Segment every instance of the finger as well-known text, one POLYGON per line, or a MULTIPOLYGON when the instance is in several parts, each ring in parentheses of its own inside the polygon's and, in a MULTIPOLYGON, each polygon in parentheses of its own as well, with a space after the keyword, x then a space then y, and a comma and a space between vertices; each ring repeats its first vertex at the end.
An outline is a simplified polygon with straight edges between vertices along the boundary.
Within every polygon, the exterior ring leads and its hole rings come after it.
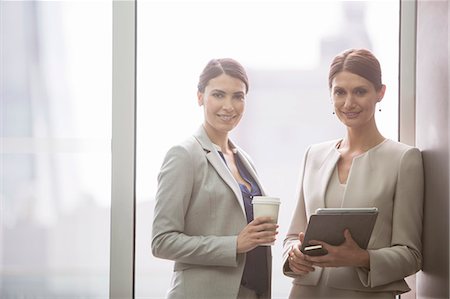
POLYGON ((249 233, 252 233, 266 231, 276 231, 278 227, 278 225, 271 223, 258 223, 258 222, 254 220, 248 224, 246 228, 249 233))
POLYGON ((256 225, 264 223, 274 223, 274 219, 270 217, 265 216, 263 217, 258 217, 254 219, 251 223, 254 223, 256 225))
POLYGON ((296 264, 305 266, 306 267, 312 267, 313 265, 314 264, 306 259, 307 256, 300 252, 300 255, 296 255, 295 253, 290 254, 289 259, 292 262, 296 264))
POLYGON ((261 229, 261 227, 259 227, 254 230, 254 234, 259 235, 274 235, 278 234, 278 230, 277 232, 276 228, 268 227, 264 227, 264 229, 261 229))
POLYGON ((299 235, 299 239, 302 244, 304 240, 304 236, 305 236, 303 232, 300 232, 299 235))
POLYGON ((314 270, 313 265, 314 267, 314 264, 306 260, 302 259, 298 260, 294 260, 293 263, 297 265, 297 267, 301 268, 306 269, 309 271, 313 271, 314 270))
POLYGON ((255 238, 275 238, 278 233, 279 232, 275 231, 270 230, 268 231, 260 231, 253 234, 255 238))
POLYGON ((290 262, 289 265, 289 267, 294 273, 303 275, 308 274, 308 272, 299 267, 295 264, 290 262))
POLYGON ((346 242, 348 242, 355 243, 354 239, 353 239, 349 229, 345 229, 344 232, 344 237, 346 242))
POLYGON ((248 232, 251 234, 263 233, 274 234, 278 234, 278 226, 274 224, 259 224, 261 225, 252 226, 248 228, 248 232))
POLYGON ((277 240, 274 238, 266 238, 264 239, 258 239, 257 244, 258 245, 267 245, 268 243, 272 243, 271 244, 275 242, 277 240))
POLYGON ((268 228, 272 229, 280 227, 279 226, 278 224, 271 222, 264 222, 260 223, 254 225, 259 228, 264 228, 268 229, 268 228))
POLYGON ((304 275, 309 274, 307 273, 312 272, 310 271, 304 270, 300 268, 298 268, 294 265, 289 265, 289 266, 293 272, 297 274, 304 275))
POLYGON ((316 240, 310 240, 308 244, 311 245, 323 245, 328 243, 322 241, 316 240))
POLYGON ((302 260, 297 261, 294 259, 290 259, 289 264, 290 266, 298 270, 299 271, 305 271, 310 272, 315 270, 312 264, 304 264, 302 260))
POLYGON ((253 232, 252 235, 257 238, 270 237, 275 237, 278 233, 278 231, 274 230, 258 230, 253 232))
POLYGON ((274 231, 278 229, 278 225, 273 223, 265 223, 257 225, 257 228, 262 231, 274 231))
POLYGON ((303 254, 300 249, 299 246, 295 246, 292 251, 292 253, 296 256, 300 258, 303 258, 303 254))

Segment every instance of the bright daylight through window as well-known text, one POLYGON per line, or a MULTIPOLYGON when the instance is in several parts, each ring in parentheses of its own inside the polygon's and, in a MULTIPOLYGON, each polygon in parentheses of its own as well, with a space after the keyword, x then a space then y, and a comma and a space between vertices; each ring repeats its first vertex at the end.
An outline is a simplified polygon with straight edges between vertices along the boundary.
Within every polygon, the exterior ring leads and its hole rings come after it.
POLYGON ((197 105, 196 90, 198 77, 203 67, 211 58, 230 57, 237 59, 248 71, 250 86, 245 114, 238 128, 232 132, 232 138, 252 156, 261 179, 271 194, 281 197, 280 234, 273 248, 273 298, 286 298, 292 280, 282 275, 280 262, 282 243, 295 202, 294 194, 303 153, 308 145, 342 136, 343 128, 332 114, 332 107, 328 89, 328 67, 332 57, 343 49, 363 47, 371 49, 380 60, 383 70, 383 81, 388 87, 382 103, 382 112, 376 112, 380 130, 386 137, 397 140, 399 3, 395 1, 328 1, 144 1, 138 3, 137 95, 138 99, 137 162, 136 296, 150 298, 163 298, 169 286, 173 262, 152 257, 150 249, 152 217, 156 190, 156 178, 164 156, 169 147, 191 135, 202 123, 202 109, 197 105))

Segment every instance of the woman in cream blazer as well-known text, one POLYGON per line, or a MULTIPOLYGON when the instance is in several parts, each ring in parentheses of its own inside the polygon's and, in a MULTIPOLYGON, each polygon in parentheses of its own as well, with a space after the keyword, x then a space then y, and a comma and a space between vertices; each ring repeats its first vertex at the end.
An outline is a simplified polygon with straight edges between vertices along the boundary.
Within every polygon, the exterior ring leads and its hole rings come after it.
POLYGON ((199 105, 204 107, 205 121, 195 134, 180 144, 171 148, 165 158, 158 179, 152 238, 152 252, 157 257, 175 261, 173 276, 167 298, 207 299, 254 298, 270 298, 271 256, 270 247, 257 247, 261 244, 274 241, 277 225, 270 223, 270 218, 263 217, 252 220, 247 211, 248 203, 244 204, 243 190, 265 193, 248 155, 228 138, 228 134, 238 123, 243 113, 248 85, 244 69, 233 59, 216 59, 210 61, 200 77, 198 97, 199 105), (258 250, 259 256, 252 255, 251 260, 259 265, 264 265, 262 279, 266 282, 261 286, 255 286, 250 283, 252 277, 251 267, 243 274, 249 255, 258 250))
POLYGON ((330 89, 336 115, 347 128, 347 133, 344 138, 311 146, 305 154, 299 185, 298 203, 284 245, 284 263, 283 270, 286 275, 294 278, 290 298, 394 298, 396 294, 407 292, 409 288, 403 278, 420 270, 422 265, 421 244, 423 204, 423 170, 421 154, 418 149, 384 138, 377 130, 374 117, 375 105, 383 98, 385 87, 381 82, 381 73, 378 62, 371 52, 363 49, 346 51, 335 57, 330 70, 330 89), (367 250, 361 249, 353 240, 349 232, 344 232, 345 242, 339 246, 334 246, 318 241, 329 253, 321 257, 306 256, 298 249, 303 239, 309 217, 320 207, 342 207, 346 208, 378 207, 379 213, 367 250))

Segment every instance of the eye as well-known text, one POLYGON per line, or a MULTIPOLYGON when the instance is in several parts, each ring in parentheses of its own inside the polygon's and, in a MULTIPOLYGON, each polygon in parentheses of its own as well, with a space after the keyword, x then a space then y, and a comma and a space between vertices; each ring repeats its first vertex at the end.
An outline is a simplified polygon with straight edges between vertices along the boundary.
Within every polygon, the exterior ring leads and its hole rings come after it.
POLYGON ((224 98, 224 94, 220 92, 214 92, 213 91, 212 96, 219 99, 223 99, 224 98))
POLYGON ((345 95, 345 91, 344 90, 339 88, 335 88, 334 91, 333 95, 338 96, 340 96, 345 95))
POLYGON ((243 94, 235 94, 233 97, 233 99, 240 101, 244 101, 245 99, 245 95, 243 94))
POLYGON ((356 88, 354 91, 355 94, 359 96, 364 96, 367 92, 368 91, 364 88, 356 88))

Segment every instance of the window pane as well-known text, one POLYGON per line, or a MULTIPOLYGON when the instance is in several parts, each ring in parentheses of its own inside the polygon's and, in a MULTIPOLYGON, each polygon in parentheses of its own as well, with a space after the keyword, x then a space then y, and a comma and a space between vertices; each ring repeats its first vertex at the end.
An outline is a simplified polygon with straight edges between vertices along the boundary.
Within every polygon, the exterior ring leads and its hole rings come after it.
POLYGON ((112 1, 87 2, 67 1, 3 1, 1 5, 1 114, 1 169, 0 290, 0 298, 107 298, 109 290, 109 250, 111 154, 110 143, 111 138, 112 16, 112 1))
POLYGON ((169 147, 191 135, 203 122, 202 109, 197 105, 196 90, 198 76, 205 65, 211 58, 232 57, 241 62, 248 71, 250 86, 245 114, 239 126, 232 133, 233 139, 252 156, 264 185, 270 193, 282 197, 279 238, 273 248, 273 298, 287 298, 292 280, 282 275, 281 267, 282 241, 286 233, 296 201, 295 192, 301 161, 308 144, 341 137, 345 129, 332 113, 332 107, 328 89, 328 67, 333 56, 345 49, 363 47, 371 49, 380 60, 387 91, 382 103, 382 111, 376 113, 380 130, 387 137, 397 140, 398 41, 399 3, 394 1, 248 1, 144 1, 138 5, 138 123, 137 199, 136 296, 150 298, 162 298, 168 289, 172 272, 172 262, 154 258, 150 252, 151 226, 156 188, 156 178, 164 156, 169 147))

